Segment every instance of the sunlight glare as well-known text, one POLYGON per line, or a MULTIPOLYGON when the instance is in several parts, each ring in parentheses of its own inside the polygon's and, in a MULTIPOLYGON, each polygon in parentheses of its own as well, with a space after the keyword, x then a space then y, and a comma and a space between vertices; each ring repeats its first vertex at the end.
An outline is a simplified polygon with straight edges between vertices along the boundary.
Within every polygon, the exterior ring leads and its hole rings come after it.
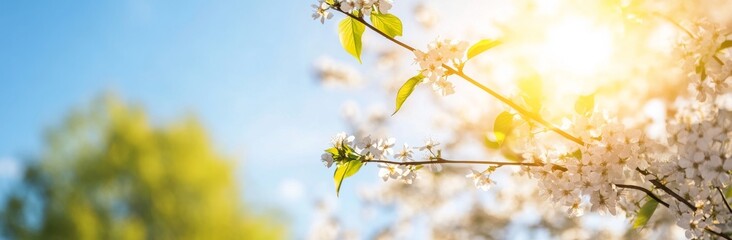
POLYGON ((612 34, 610 30, 597 25, 587 19, 578 17, 564 19, 548 29, 545 41, 540 48, 542 64, 548 69, 559 72, 583 76, 590 75, 598 72, 601 67, 609 62, 613 49, 612 34))

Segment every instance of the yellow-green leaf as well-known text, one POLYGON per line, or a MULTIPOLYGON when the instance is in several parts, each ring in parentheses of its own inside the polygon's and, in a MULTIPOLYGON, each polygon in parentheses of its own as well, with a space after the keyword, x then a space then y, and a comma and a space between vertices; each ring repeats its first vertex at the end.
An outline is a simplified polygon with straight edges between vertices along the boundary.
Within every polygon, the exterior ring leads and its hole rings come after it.
POLYGON ((363 33, 365 30, 365 25, 362 23, 352 18, 348 17, 342 20, 339 24, 339 35, 340 41, 343 47, 347 52, 353 56, 361 63, 362 37, 363 33))
POLYGON ((392 14, 383 14, 371 13, 371 21, 375 28, 386 34, 391 37, 402 36, 402 23, 399 18, 392 14))
POLYGON ((496 141, 498 144, 502 144, 510 132, 513 127, 513 116, 511 113, 504 111, 497 116, 494 124, 494 128, 493 128, 496 141))
POLYGON ((591 114, 594 108, 595 101, 594 94, 589 94, 591 95, 580 96, 576 102, 575 105, 575 110, 578 114, 587 116, 587 115, 591 114))
POLYGON ((341 164, 337 166, 334 175, 334 180, 336 191, 337 196, 339 196, 339 193, 343 180, 348 177, 352 176, 359 171, 363 163, 359 160, 352 160, 341 164))
POLYGON ((413 91, 415 86, 419 83, 421 82, 424 77, 420 74, 417 75, 407 80, 398 91, 396 98, 396 107, 394 112, 392 115, 396 114, 399 111, 403 104, 413 91))
POLYGON ((479 41, 470 47, 467 52, 467 59, 470 59, 488 50, 501 44, 501 42, 497 40, 489 39, 485 39, 479 41))
POLYGON ((657 208, 658 202, 653 199, 649 197, 646 197, 647 201, 646 202, 639 210, 635 220, 633 224, 633 228, 637 228, 644 227, 647 223, 657 208))

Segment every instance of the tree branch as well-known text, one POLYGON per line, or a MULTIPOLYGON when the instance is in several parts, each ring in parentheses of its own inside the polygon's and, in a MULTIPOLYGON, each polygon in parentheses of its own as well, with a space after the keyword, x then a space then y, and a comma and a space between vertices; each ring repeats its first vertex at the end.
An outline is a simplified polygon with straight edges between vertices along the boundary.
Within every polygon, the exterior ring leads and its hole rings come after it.
POLYGON ((632 189, 639 190, 643 192, 647 195, 652 198, 659 203, 665 206, 665 207, 669 207, 669 204, 664 201, 661 199, 651 191, 642 187, 634 185, 622 184, 615 184, 615 186, 622 188, 627 188, 632 189))
POLYGON ((689 207, 692 211, 696 211, 697 207, 695 206, 690 202, 686 199, 682 197, 671 189, 666 186, 657 179, 653 179, 649 181, 655 186, 675 198, 689 207))
POLYGON ((437 164, 482 164, 502 166, 542 166, 544 165, 539 163, 521 162, 505 162, 491 161, 469 160, 450 160, 439 158, 437 158, 431 161, 419 161, 405 162, 385 160, 363 160, 364 163, 372 162, 379 163, 383 163, 401 165, 414 165, 437 164))

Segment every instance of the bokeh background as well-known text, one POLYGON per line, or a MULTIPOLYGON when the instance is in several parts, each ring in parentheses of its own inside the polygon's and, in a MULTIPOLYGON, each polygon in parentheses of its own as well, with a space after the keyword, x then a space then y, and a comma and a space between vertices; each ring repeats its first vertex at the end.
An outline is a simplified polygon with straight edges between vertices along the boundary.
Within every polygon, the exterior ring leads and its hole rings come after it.
MULTIPOLYGON (((212 187, 218 184, 230 185, 237 194, 230 197, 244 208, 242 215, 256 215, 271 219, 273 228, 283 230, 281 236, 303 235, 316 196, 332 195, 330 175, 319 162, 320 148, 326 145, 331 134, 343 127, 339 119, 327 115, 339 108, 339 94, 327 94, 312 78, 311 61, 324 51, 334 52, 339 47, 332 28, 311 22, 309 4, 301 1, 287 1, 275 4, 269 1, 228 1, 210 2, 188 1, 165 2, 133 0, 129 1, 26 2, 18 1, 0 1, 0 83, 0 109, 2 113, 0 147, 0 206, 4 206, 12 194, 29 190, 20 184, 30 166, 57 158, 50 145, 81 141, 96 142, 100 139, 71 134, 51 140, 48 132, 67 130, 69 118, 90 118, 81 126, 102 135, 113 130, 96 126, 110 123, 106 120, 95 120, 89 115, 102 115, 110 101, 141 113, 145 118, 133 124, 147 125, 142 131, 161 131, 165 134, 183 134, 184 142, 188 134, 206 136, 184 144, 199 144, 211 151, 211 156, 205 155, 192 170, 204 175, 232 175, 228 183, 210 183, 212 187), (196 122, 194 130, 165 130, 187 121, 196 122), (219 166, 213 160, 225 162, 226 170, 219 166)), ((94 169, 66 166, 47 171, 51 174, 70 174, 74 171, 91 171, 122 179, 121 173, 136 176, 149 167, 164 172, 176 171, 176 161, 159 163, 153 158, 139 161, 140 166, 107 173, 111 165, 98 166, 94 169)), ((26 213, 32 227, 41 227, 42 210, 26 213)), ((81 184, 91 184, 97 178, 83 178, 67 184, 70 189, 84 189, 81 184)), ((104 211, 116 217, 125 216, 123 207, 109 207, 104 211)), ((172 145, 170 151, 188 156, 184 151, 193 151, 182 145, 172 145)), ((122 153, 155 146, 123 146, 122 153)), ((222 224, 227 218, 210 217, 208 224, 222 224)), ((88 191, 107 188, 100 183, 88 191)), ((133 118, 132 113, 122 113, 120 118, 133 118)), ((125 129, 116 129, 122 134, 134 134, 125 129)), ((223 200, 214 206, 225 209, 223 200)), ((183 192, 189 180, 179 186, 183 192)), ((106 231, 105 225, 99 225, 98 231, 106 231)), ((171 223, 169 229, 182 230, 171 223)), ((42 202, 50 199, 30 197, 42 202)), ((142 193, 157 193, 152 188, 142 193)), ((185 199, 171 199, 168 204, 185 199)), ((59 200, 71 205, 77 203, 59 200)))

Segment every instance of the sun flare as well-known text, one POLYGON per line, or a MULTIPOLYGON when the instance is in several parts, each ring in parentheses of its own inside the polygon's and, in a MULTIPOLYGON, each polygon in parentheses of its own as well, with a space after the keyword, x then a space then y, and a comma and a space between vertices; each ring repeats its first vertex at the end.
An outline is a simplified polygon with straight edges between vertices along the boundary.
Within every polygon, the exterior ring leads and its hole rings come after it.
POLYGON ((602 65, 608 64, 614 47, 612 42, 613 37, 611 31, 604 27, 593 24, 590 20, 578 17, 574 17, 565 19, 548 28, 545 41, 538 47, 539 65, 546 69, 551 69, 556 72, 584 76, 590 75, 596 73, 602 65))

